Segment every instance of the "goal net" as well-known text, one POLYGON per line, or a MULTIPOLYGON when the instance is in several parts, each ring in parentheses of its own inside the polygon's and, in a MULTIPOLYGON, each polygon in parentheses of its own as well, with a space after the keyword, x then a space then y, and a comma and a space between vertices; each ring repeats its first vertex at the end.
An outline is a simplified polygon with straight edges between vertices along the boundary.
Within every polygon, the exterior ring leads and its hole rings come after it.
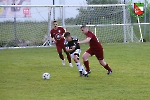
POLYGON ((3 7, 0 7, 1 11, 0 16, 0 47, 18 47, 37 46, 41 46, 44 44, 45 46, 51 43, 49 36, 50 24, 49 25, 50 19, 50 14, 52 7, 36 6, 29 6, 31 5, 22 6, 24 5, 12 6, 7 5, 3 7), (18 8, 19 10, 19 11, 17 10, 18 8))
POLYGON ((137 42, 138 40, 138 39, 134 33, 133 27, 131 24, 131 20, 130 13, 128 9, 127 5, 121 4, 113 4, 109 5, 97 5, 93 6, 93 5, 88 6, 74 7, 65 7, 64 10, 65 14, 64 15, 69 18, 64 19, 65 26, 68 32, 69 30, 72 34, 78 36, 80 40, 86 37, 82 36, 80 29, 80 26, 83 25, 89 26, 89 29, 92 30, 95 35, 99 38, 100 42, 105 43, 120 43, 133 42, 137 42), (71 9, 71 12, 68 11, 71 9), (75 12, 78 12, 76 15, 75 12), (68 17, 69 16, 71 17, 68 17))
POLYGON ((80 40, 85 39, 85 36, 81 33, 80 28, 81 25, 85 25, 89 26, 89 29, 94 32, 95 35, 99 38, 100 42, 105 43, 118 43, 133 42, 137 42, 138 40, 134 33, 133 28, 132 24, 131 26, 131 21, 130 16, 127 5, 121 4, 117 4, 113 5, 94 5, 74 6, 69 5, 71 6, 64 5, 66 6, 59 5, 51 6, 45 5, 41 6, 31 5, 2 5, 0 8, 1 13, 0 14, 0 47, 16 47, 37 46, 49 46, 54 44, 51 40, 50 35, 49 33, 52 28, 51 23, 54 19, 58 21, 60 26, 64 27, 66 30, 71 32, 71 34, 77 36, 80 40), (23 17, 19 17, 17 16, 18 12, 16 11, 12 11, 12 8, 19 8, 21 12, 25 10, 23 17), (7 16, 4 17, 4 13, 7 14, 6 13, 12 16, 5 17, 7 16), (26 9, 29 8, 28 12, 26 9))

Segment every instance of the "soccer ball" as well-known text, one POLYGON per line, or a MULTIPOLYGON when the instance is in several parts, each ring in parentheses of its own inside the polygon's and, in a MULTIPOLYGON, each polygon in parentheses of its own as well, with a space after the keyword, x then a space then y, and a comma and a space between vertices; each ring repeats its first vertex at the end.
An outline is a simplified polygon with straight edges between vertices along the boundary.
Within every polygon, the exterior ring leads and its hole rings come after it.
POLYGON ((43 73, 42 78, 45 79, 50 79, 50 74, 46 72, 47 73, 43 73))

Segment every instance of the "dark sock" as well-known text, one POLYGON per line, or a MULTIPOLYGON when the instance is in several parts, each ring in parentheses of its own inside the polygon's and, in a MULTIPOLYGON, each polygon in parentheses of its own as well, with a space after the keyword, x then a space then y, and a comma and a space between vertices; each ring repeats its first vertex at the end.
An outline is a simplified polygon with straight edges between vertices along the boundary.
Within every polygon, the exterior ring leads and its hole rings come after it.
POLYGON ((63 60, 64 60, 64 56, 63 55, 59 55, 59 57, 63 60))
POLYGON ((71 58, 69 54, 67 54, 67 58, 69 63, 71 63, 71 58))
POLYGON ((90 71, 89 63, 88 59, 87 61, 84 61, 84 64, 86 68, 86 71, 90 71))
POLYGON ((106 70, 111 71, 111 69, 107 63, 104 67, 106 70))

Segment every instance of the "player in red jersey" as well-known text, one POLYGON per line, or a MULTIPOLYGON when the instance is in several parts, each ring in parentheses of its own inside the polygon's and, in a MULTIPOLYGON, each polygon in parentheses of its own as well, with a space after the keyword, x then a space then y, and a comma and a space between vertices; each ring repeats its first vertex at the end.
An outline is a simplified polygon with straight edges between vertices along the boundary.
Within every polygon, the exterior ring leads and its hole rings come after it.
POLYGON ((107 73, 108 75, 112 73, 112 71, 108 64, 104 61, 103 48, 101 44, 98 40, 96 36, 85 26, 83 26, 82 25, 81 30, 84 35, 86 35, 87 38, 85 40, 77 42, 80 44, 82 44, 89 43, 90 47, 83 55, 82 57, 84 62, 84 64, 88 73, 92 72, 90 70, 88 58, 93 55, 95 55, 99 61, 99 63, 109 72, 107 73))
POLYGON ((53 21, 53 29, 50 31, 51 35, 51 36, 53 40, 56 45, 57 51, 59 55, 59 56, 62 60, 62 64, 65 65, 65 61, 64 57, 62 53, 62 48, 65 53, 66 53, 69 64, 70 67, 73 67, 71 62, 71 58, 69 53, 66 52, 64 44, 64 36, 63 36, 65 32, 65 31, 62 27, 58 27, 58 22, 57 21, 53 21))

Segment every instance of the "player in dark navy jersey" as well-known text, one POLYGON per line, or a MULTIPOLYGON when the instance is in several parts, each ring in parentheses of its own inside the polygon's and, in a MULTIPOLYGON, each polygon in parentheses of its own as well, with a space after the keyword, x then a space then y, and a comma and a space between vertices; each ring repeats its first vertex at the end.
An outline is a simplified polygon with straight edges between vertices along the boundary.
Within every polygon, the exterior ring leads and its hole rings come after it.
POLYGON ((64 41, 65 47, 67 52, 69 52, 77 67, 79 71, 80 76, 82 76, 84 73, 85 77, 88 77, 88 75, 84 68, 81 64, 79 58, 79 57, 81 50, 79 44, 76 42, 78 42, 78 38, 76 37, 72 37, 69 32, 66 32, 64 35, 65 39, 65 43, 64 41))

